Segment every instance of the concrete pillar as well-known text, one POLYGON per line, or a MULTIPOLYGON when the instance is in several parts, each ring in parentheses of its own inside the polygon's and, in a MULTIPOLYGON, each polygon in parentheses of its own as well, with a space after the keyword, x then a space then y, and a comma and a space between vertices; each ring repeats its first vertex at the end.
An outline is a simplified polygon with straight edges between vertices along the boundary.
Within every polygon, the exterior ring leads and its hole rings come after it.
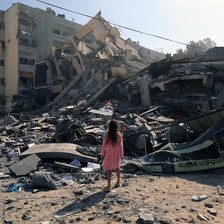
POLYGON ((148 74, 147 76, 143 76, 139 81, 140 90, 141 94, 141 103, 145 106, 150 106, 151 104, 150 91, 149 89, 150 81, 148 77, 148 74))

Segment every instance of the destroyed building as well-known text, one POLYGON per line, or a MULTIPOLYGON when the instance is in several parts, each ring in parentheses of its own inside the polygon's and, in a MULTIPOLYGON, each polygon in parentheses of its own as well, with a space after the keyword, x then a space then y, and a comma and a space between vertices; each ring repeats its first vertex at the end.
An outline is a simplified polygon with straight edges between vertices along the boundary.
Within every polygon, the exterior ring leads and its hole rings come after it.
MULTIPOLYGON (((36 62, 35 73, 36 101, 41 101, 41 93, 42 91, 48 92, 48 100, 51 100, 55 93, 60 93, 54 101, 58 101, 64 94, 70 91, 77 84, 78 88, 82 87, 82 92, 77 89, 70 92, 73 97, 73 100, 77 100, 88 95, 92 95, 91 89, 94 85, 94 94, 107 85, 111 85, 119 79, 127 77, 143 68, 151 62, 163 59, 165 55, 145 48, 134 42, 129 39, 125 41, 120 36, 120 34, 116 27, 112 27, 101 15, 101 11, 98 14, 72 36, 67 37, 69 43, 60 49, 52 48, 52 52, 49 56, 47 60, 36 62), (53 81, 50 86, 49 80, 53 81)), ((42 94, 42 98, 46 97, 46 94, 42 94)), ((46 104, 46 98, 44 99, 46 104)))

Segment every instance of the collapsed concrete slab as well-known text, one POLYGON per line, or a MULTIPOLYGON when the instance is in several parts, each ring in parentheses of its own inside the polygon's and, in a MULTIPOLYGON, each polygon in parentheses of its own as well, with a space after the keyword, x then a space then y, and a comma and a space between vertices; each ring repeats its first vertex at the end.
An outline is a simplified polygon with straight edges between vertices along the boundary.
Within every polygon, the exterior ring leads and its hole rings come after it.
POLYGON ((72 160, 76 159, 80 161, 81 162, 86 162, 84 163, 91 162, 96 162, 97 160, 97 158, 92 157, 82 154, 77 151, 77 148, 82 146, 80 146, 75 144, 67 143, 48 143, 44 144, 40 144, 32 147, 20 155, 20 158, 23 158, 30 155, 35 154, 42 159, 63 159, 72 160))
POLYGON ((36 154, 32 154, 18 162, 14 164, 9 167, 10 172, 17 176, 21 176, 29 174, 32 170, 36 170, 37 167, 41 160, 36 154))

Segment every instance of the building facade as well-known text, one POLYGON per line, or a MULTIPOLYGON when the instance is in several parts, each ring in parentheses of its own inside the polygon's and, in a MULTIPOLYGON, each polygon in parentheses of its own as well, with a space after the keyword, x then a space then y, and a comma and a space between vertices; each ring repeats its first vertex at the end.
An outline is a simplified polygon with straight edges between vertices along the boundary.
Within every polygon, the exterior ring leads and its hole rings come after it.
POLYGON ((46 11, 37 8, 33 8, 20 3, 15 3, 7 11, 0 11, 0 95, 5 97, 7 101, 10 101, 14 95, 20 94, 29 96, 30 93, 33 87, 34 78, 33 74, 35 62, 48 57, 52 46, 59 48, 67 43, 67 38, 70 34, 74 34, 81 26, 81 25, 65 19, 65 15, 56 15, 54 11, 48 7, 46 11))

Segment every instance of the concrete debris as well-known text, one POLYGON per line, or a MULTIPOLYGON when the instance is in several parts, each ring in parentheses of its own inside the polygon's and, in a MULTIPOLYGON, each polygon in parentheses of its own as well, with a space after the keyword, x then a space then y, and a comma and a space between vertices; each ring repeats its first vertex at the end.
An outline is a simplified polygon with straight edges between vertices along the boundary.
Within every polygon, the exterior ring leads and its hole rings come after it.
POLYGON ((217 186, 217 190, 220 195, 224 195, 224 183, 222 184, 217 186))
POLYGON ((21 176, 29 174, 32 170, 36 170, 38 165, 39 164, 41 160, 37 155, 33 154, 34 155, 31 155, 10 166, 9 169, 11 172, 12 173, 17 176, 21 176))
POLYGON ((213 208, 208 208, 207 211, 211 214, 215 216, 217 216, 217 211, 213 208))
POLYGON ((155 220, 153 216, 153 214, 149 213, 150 212, 146 209, 142 208, 143 209, 138 209, 140 210, 139 217, 142 222, 142 223, 147 224, 153 224, 155 220))
POLYGON ((191 200, 194 201, 198 201, 196 202, 201 201, 205 199, 209 197, 206 195, 200 195, 202 196, 194 195, 196 196, 192 196, 191 200))
POLYGON ((39 156, 42 159, 53 159, 57 158, 64 159, 72 160, 77 159, 81 162, 88 162, 88 161, 92 162, 96 162, 97 158, 92 157, 82 154, 79 152, 77 150, 78 147, 82 148, 81 147, 75 144, 67 143, 49 143, 45 144, 40 144, 32 147, 20 155, 21 158, 31 155, 35 154, 39 156))

